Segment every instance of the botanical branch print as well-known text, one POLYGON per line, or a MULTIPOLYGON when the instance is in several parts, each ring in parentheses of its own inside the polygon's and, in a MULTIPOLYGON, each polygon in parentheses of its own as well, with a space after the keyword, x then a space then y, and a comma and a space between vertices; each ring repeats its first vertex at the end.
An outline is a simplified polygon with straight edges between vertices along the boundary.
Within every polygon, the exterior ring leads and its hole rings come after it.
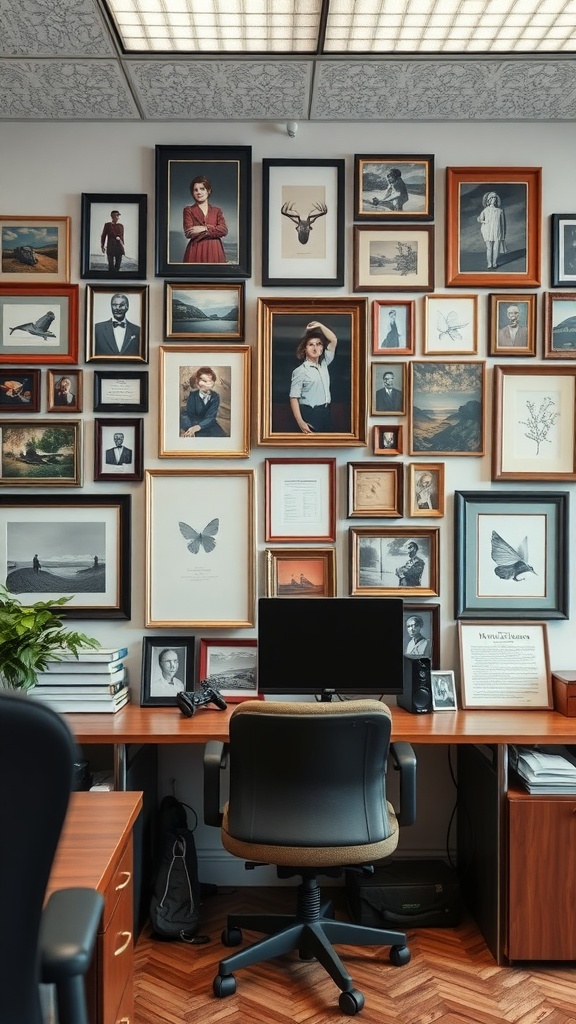
POLYGON ((526 400, 527 420, 520 420, 520 425, 526 427, 524 434, 526 438, 535 442, 536 446, 536 457, 540 454, 542 445, 551 443, 548 436, 560 414, 552 409, 556 402, 548 395, 537 405, 534 401, 526 400))

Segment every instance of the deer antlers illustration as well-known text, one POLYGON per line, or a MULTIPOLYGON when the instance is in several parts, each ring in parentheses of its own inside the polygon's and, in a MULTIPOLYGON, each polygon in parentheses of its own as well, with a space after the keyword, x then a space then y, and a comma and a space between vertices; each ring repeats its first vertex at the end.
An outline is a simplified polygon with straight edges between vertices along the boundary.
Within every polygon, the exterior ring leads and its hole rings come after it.
POLYGON ((281 214, 292 220, 296 226, 298 241, 303 245, 307 243, 314 223, 318 218, 326 215, 328 211, 326 204, 317 202, 313 203, 313 210, 304 220, 294 209, 294 204, 286 202, 281 206, 281 214))

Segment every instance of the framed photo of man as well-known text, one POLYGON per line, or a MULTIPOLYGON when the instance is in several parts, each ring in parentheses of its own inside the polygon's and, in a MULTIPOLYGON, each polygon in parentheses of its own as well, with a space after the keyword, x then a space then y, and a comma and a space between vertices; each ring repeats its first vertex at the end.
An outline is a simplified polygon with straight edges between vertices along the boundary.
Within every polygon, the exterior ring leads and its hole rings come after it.
POLYGON ((148 363, 148 286, 134 286, 116 289, 88 285, 86 289, 86 362, 103 362, 148 363))
POLYGON ((142 643, 142 676, 140 702, 142 707, 163 706, 176 706, 176 693, 184 691, 190 692, 194 691, 194 660, 195 636, 163 636, 144 636, 142 643))
POLYGON ((413 658, 424 657, 430 658, 432 668, 438 668, 440 661, 440 604, 412 603, 404 602, 403 618, 404 628, 404 656, 413 658))
POLYGON ((96 418, 94 422, 94 481, 115 481, 121 479, 138 482, 143 480, 143 419, 104 419, 96 418))
POLYGON ((61 413, 68 412, 77 413, 82 411, 83 370, 75 369, 63 373, 61 370, 47 369, 47 412, 61 413))
POLYGON ((373 363, 371 365, 371 406, 370 411, 371 415, 403 415, 406 411, 406 388, 407 366, 406 362, 390 363, 373 363))
POLYGON ((349 528, 351 573, 350 592, 352 596, 439 596, 439 528, 425 528, 365 526, 349 528))
POLYGON ((536 316, 537 298, 536 294, 512 294, 490 293, 489 298, 489 355, 510 357, 515 356, 523 357, 536 355, 536 316))
POLYGON ((141 280, 146 278, 146 248, 147 196, 143 194, 94 194, 83 193, 81 211, 81 277, 96 280, 141 280))

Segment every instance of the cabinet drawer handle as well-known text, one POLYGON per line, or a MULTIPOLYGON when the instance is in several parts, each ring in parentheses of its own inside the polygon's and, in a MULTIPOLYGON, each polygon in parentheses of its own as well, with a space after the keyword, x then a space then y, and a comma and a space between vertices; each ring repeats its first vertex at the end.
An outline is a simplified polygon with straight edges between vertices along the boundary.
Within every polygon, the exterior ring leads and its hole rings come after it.
POLYGON ((130 1018, 128 1017, 122 1017, 115 1023, 118 1024, 130 1024, 130 1018))
POLYGON ((126 940, 123 945, 119 948, 114 951, 114 956, 118 956, 124 952, 129 945, 131 941, 132 937, 132 932, 124 931, 119 933, 120 936, 126 936, 126 940))
POLYGON ((131 879, 131 872, 126 871, 121 873, 122 876, 125 876, 125 881, 115 886, 117 892, 125 888, 129 883, 131 879))

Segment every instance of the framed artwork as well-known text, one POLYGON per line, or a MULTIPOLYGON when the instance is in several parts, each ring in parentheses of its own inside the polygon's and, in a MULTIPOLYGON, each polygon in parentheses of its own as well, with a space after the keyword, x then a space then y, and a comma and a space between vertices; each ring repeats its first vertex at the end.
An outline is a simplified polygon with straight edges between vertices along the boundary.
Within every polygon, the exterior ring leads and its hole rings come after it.
POLYGON ((78 413, 82 411, 83 386, 83 371, 79 369, 68 370, 65 374, 62 370, 52 369, 47 369, 47 413, 53 413, 78 413))
POLYGON ((536 310, 537 298, 536 294, 506 294, 490 293, 489 298, 489 354, 493 356, 536 356, 536 310))
POLYGON ((434 219, 434 155, 396 155, 374 156, 356 154, 354 158, 354 221, 430 221, 434 219))
POLYGON ((297 541, 324 542, 336 540, 336 459, 330 457, 322 459, 265 459, 265 541, 270 542, 293 542, 297 541))
POLYGON ((130 574, 131 496, 126 494, 64 496, 48 494, 24 496, 3 495, 0 511, 0 578, 10 593, 31 604, 37 601, 57 601, 63 594, 72 597, 69 603, 58 607, 58 614, 67 618, 108 618, 129 619, 131 593, 130 574))
POLYGON ((547 626, 545 622, 532 622, 524 620, 505 623, 498 621, 458 622, 458 629, 462 708, 511 709, 549 709, 553 707, 547 626))
POLYGON ((94 423, 94 481, 113 481, 121 479, 128 482, 143 481, 143 419, 105 419, 95 418, 94 423))
POLYGON ((424 354, 433 355, 476 355, 478 350, 477 327, 477 315, 478 298, 476 294, 465 295, 452 293, 451 295, 428 295, 424 297, 424 318, 425 322, 424 339, 424 354))
POLYGON ((345 160, 316 159, 264 159, 262 163, 263 180, 262 253, 262 284, 266 287, 300 286, 305 287, 342 286, 344 282, 344 194, 345 160))
POLYGON ((147 194, 83 193, 81 205, 81 278, 99 280, 141 280, 146 278, 146 252, 147 194))
POLYGON ((447 286, 518 288, 540 286, 541 267, 541 167, 447 167, 446 172, 446 282, 447 286))
POLYGON ((576 366, 504 366, 494 366, 492 480, 576 480, 575 420, 576 398, 576 366))
POLYGON ((353 291, 429 292, 434 290, 434 226, 429 226, 354 225, 353 234, 354 245, 353 256, 353 291))
POLYGON ((576 288, 576 214, 552 214, 551 219, 551 283, 553 288, 560 287, 576 288))
POLYGON ((250 146, 231 147, 221 146, 170 146, 158 145, 156 149, 156 276, 236 278, 251 277, 251 181, 252 159, 250 146))
POLYGON ((87 285, 86 290, 86 362, 148 362, 148 286, 135 286, 123 287, 122 292, 101 286, 93 286, 87 285))
POLYGON ((190 692, 194 690, 194 668, 195 636, 161 636, 144 636, 142 640, 142 664, 140 698, 140 706, 145 707, 170 706, 176 707, 176 693, 184 691, 190 692))
POLYGON ((250 375, 251 347, 242 345, 226 346, 173 346, 160 346, 160 424, 159 457, 247 457, 250 450, 250 375))
POLYGON ((372 354, 376 356, 410 355, 414 354, 415 308, 415 300, 385 300, 372 300, 372 354))
POLYGON ((5 419, 0 422, 0 486, 19 487, 81 487, 83 482, 82 449, 82 422, 78 420, 23 420, 13 421, 5 419))
POLYGON ((404 630, 404 655, 413 658, 426 657, 430 658, 432 668, 437 669, 440 663, 440 605, 429 603, 412 603, 404 602, 403 618, 404 630))
POLYGON ((370 415, 397 415, 406 413, 407 399, 407 366, 406 362, 392 363, 371 362, 371 398, 370 415))
POLYGON ((259 443, 263 445, 307 447, 362 446, 366 445, 366 396, 365 392, 366 328, 366 298, 258 299, 258 301, 258 329, 260 378, 258 427, 259 443), (309 371, 305 365, 310 362, 317 362, 320 372, 309 371))
POLYGON ((165 282, 166 339, 203 341, 223 339, 229 341, 244 340, 245 282, 230 283, 202 282, 175 283, 165 282))
POLYGON ((568 619, 569 562, 568 557, 568 526, 569 492, 511 492, 496 494, 492 491, 455 491, 455 618, 477 618, 520 619, 525 618, 568 619))
POLYGON ((124 412, 143 413, 148 412, 149 402, 149 388, 148 371, 128 371, 116 370, 104 371, 94 370, 94 381, 93 408, 95 412, 124 412))
POLYGON ((181 471, 145 470, 146 510, 146 626, 187 628, 194 626, 209 628, 247 628, 255 625, 255 561, 254 470, 228 469, 194 469, 181 471))
POLYGON ((384 465, 383 464, 366 462, 348 462, 348 518, 360 517, 399 518, 403 515, 403 464, 384 465))
POLYGON ((293 549, 266 549, 266 597, 336 597, 336 573, 335 552, 334 548, 293 549))
POLYGON ((414 517, 443 517, 445 509, 445 463, 408 463, 408 494, 409 516, 414 517))
POLYGON ((395 456, 403 453, 403 425, 395 424, 378 425, 373 426, 373 454, 376 456, 395 456))
POLYGON ((78 285, 4 285, 0 282, 0 362, 19 363, 78 363, 78 285))
POLYGON ((1 215, 0 220, 0 284, 12 285, 19 284, 51 284, 70 281, 70 217, 46 217, 1 215))
POLYGON ((257 672, 257 639, 200 639, 199 680, 209 679, 218 689, 228 704, 258 697, 257 672))
POLYGON ((455 684, 454 671, 449 670, 447 671, 431 671, 431 678, 432 704, 434 711, 454 711, 458 709, 455 684))
POLYGON ((412 361, 410 365, 412 414, 410 418, 410 455, 446 456, 457 455, 482 456, 485 451, 485 361, 469 361, 432 362, 412 361))
POLYGON ((544 349, 543 354, 545 359, 576 359, 576 292, 544 292, 544 349))
POLYGON ((10 414, 15 413, 28 413, 40 411, 40 381, 41 373, 40 369, 25 367, 19 368, 15 367, 0 371, 0 413, 10 414))
POLYGON ((365 526, 349 528, 350 552, 350 595, 414 597, 439 596, 439 528, 426 528, 365 526))

